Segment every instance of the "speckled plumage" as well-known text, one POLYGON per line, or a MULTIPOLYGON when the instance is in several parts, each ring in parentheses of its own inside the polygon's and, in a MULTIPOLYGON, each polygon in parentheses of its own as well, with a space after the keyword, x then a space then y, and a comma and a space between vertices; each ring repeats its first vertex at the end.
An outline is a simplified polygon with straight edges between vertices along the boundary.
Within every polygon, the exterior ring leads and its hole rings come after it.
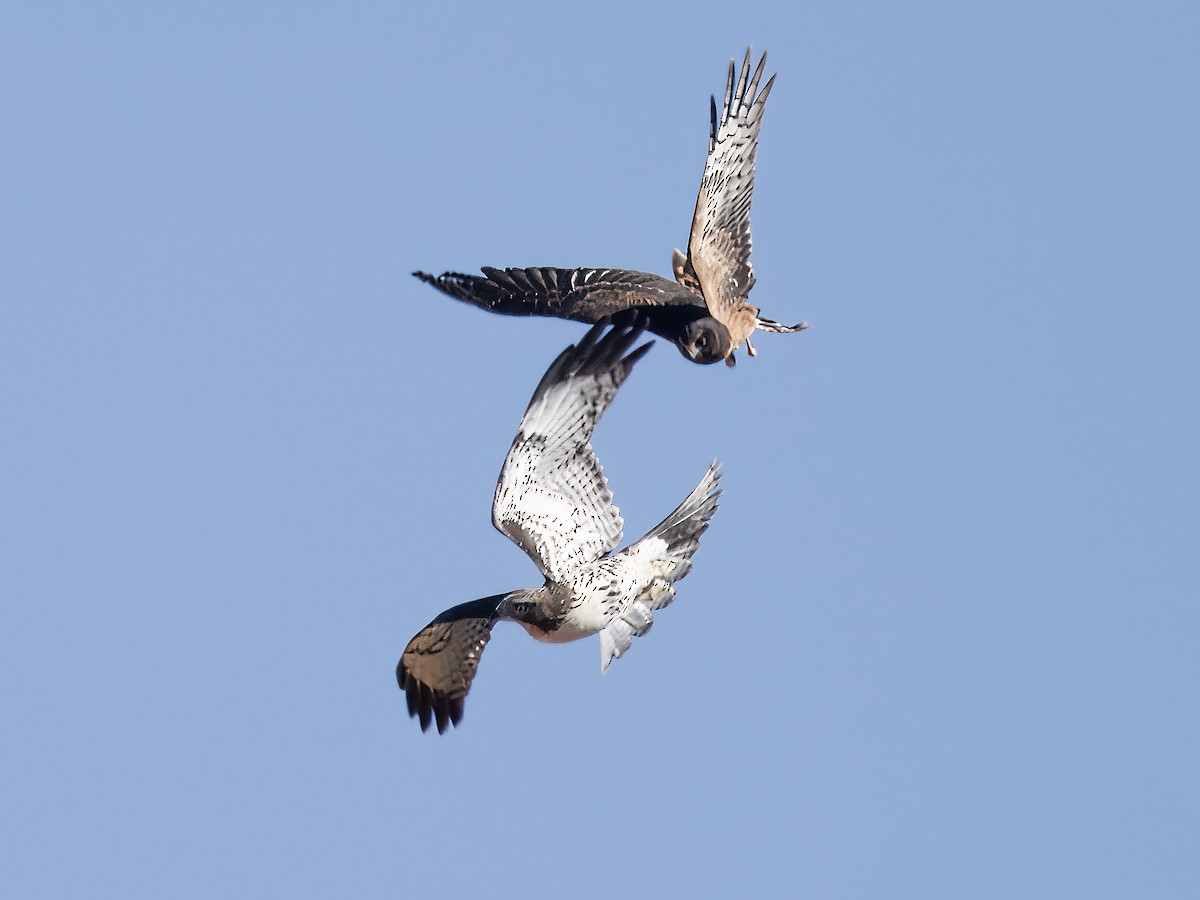
POLYGON ((674 584, 690 570, 692 557, 716 507, 720 474, 714 462, 687 499, 644 537, 617 554, 609 555, 621 540, 623 523, 589 439, 635 362, 649 349, 649 343, 628 352, 644 329, 644 322, 627 320, 603 334, 605 323, 595 325, 578 345, 569 347, 551 364, 534 393, 500 473, 493 503, 493 524, 530 555, 545 577, 545 584, 461 604, 442 613, 410 640, 397 666, 397 680, 406 694, 409 714, 419 718, 423 731, 435 722, 440 733, 461 719, 464 701, 496 620, 515 620, 538 640, 559 643, 599 633, 603 670, 653 624, 651 613, 674 600, 674 584))

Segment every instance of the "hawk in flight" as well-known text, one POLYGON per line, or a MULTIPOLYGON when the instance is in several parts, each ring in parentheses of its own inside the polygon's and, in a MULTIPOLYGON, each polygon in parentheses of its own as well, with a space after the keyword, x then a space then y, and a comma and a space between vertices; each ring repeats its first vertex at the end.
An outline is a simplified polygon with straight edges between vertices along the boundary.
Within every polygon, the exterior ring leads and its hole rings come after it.
POLYGON ((731 62, 721 111, 712 97, 709 148, 690 233, 687 255, 676 249, 672 258, 675 282, 654 274, 618 269, 532 267, 499 269, 483 266, 483 277, 450 272, 435 276, 420 271, 412 273, 419 279, 460 300, 500 314, 553 316, 592 323, 627 308, 638 308, 646 314, 651 331, 674 342, 684 356, 697 363, 735 362, 734 351, 745 341, 749 355, 756 355, 749 339, 754 330, 789 333, 805 329, 804 322, 790 327, 760 316, 747 299, 755 280, 750 262, 751 243, 749 214, 752 196, 758 135, 765 103, 774 82, 774 75, 758 90, 767 57, 764 53, 751 77, 749 48, 739 74, 731 62))
POLYGON ((423 731, 434 721, 440 734, 461 720, 465 699, 494 624, 501 619, 516 621, 539 641, 559 643, 599 634, 602 672, 652 626, 652 613, 675 600, 675 583, 687 574, 700 539, 717 507, 720 473, 715 462, 684 501, 648 534, 613 556, 624 526, 589 440, 595 427, 635 363, 651 347, 651 341, 627 353, 645 327, 637 318, 624 317, 601 338, 606 322, 595 325, 577 346, 570 346, 555 359, 536 388, 502 468, 493 500, 492 523, 531 557, 545 577, 543 586, 500 594, 458 605, 440 614, 408 643, 397 666, 397 679, 406 696, 409 715, 418 717, 423 731))

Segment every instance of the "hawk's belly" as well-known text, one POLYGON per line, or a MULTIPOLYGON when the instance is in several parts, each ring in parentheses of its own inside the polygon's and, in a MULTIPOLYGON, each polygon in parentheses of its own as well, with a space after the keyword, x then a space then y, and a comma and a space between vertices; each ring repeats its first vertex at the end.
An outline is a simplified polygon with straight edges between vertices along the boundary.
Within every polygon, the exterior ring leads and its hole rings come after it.
POLYGON ((613 592, 583 601, 577 601, 569 607, 558 627, 552 630, 546 630, 538 625, 524 622, 520 623, 532 637, 540 641, 550 643, 566 643, 597 634, 634 599, 634 592, 627 593, 617 593, 613 592))
POLYGON ((565 643, 597 634, 645 593, 656 577, 654 560, 665 548, 664 542, 657 539, 645 540, 615 557, 609 557, 583 567, 575 573, 569 586, 570 597, 557 628, 548 631, 537 624, 522 622, 528 633, 537 640, 550 643, 565 643))

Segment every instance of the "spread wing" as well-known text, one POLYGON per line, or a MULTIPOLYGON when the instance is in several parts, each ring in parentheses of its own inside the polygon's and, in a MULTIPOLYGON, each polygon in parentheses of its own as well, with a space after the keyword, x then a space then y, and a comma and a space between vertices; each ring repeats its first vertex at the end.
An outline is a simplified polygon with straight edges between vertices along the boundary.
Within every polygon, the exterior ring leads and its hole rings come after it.
POLYGON ((564 350, 548 369, 534 393, 500 473, 493 504, 493 525, 527 552, 549 580, 561 583, 565 574, 612 551, 621 538, 623 523, 589 441, 594 429, 636 361, 647 351, 652 341, 625 355, 644 329, 639 316, 615 325, 601 338, 605 323, 596 324, 579 343, 564 350))
POLYGON ((700 298, 671 281, 653 274, 621 269, 532 267, 503 269, 482 267, 483 277, 451 272, 436 276, 419 271, 412 274, 420 280, 455 298, 495 313, 510 315, 549 316, 593 323, 627 309, 685 305, 700 307, 700 298))
POLYGON ((443 733, 450 723, 457 725, 463 714, 464 702, 495 621, 498 604, 504 594, 460 605, 444 612, 412 638, 403 653, 396 670, 398 683, 405 692, 410 716, 419 716, 422 732, 436 719, 438 733, 443 733))
POLYGON ((718 121, 716 102, 712 100, 709 150, 690 234, 687 258, 681 266, 677 258, 675 268, 680 284, 698 283, 711 315, 728 327, 736 347, 754 329, 754 311, 745 301, 755 281, 750 261, 751 243, 749 215, 753 188, 757 143, 765 102, 774 83, 774 75, 758 93, 766 57, 765 52, 751 78, 750 73, 750 52, 748 48, 735 86, 735 66, 731 60, 724 101, 718 121))

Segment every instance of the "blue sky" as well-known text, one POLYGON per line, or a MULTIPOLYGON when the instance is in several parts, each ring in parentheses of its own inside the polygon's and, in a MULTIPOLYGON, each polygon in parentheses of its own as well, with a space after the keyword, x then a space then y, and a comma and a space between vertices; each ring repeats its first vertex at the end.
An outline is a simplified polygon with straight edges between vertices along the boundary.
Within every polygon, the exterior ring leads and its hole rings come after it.
POLYGON ((0 708, 5 763, 0 812, 6 896, 567 896, 1062 897, 1195 896, 1200 889, 1200 742, 1197 248, 1200 244, 1200 13, 1193 4, 676 4, 613 3, 600 7, 461 5, 10 4, 0 16, 0 286, 0 708), (714 456, 724 460, 726 494, 675 606, 601 679, 595 640, 550 648, 499 625, 456 733, 424 736, 407 716, 392 672, 407 639, 446 606, 537 582, 534 566, 488 522, 493 482, 529 395, 548 362, 582 331, 574 323, 493 318, 422 287, 407 273, 509 265, 618 266, 668 274, 671 248, 684 245, 706 150, 708 98, 749 43, 780 76, 765 113, 753 214, 756 302, 770 318, 812 323, 802 336, 763 336, 734 370, 690 365, 663 342, 637 367, 595 437, 630 538, 641 534, 686 494, 714 456))

